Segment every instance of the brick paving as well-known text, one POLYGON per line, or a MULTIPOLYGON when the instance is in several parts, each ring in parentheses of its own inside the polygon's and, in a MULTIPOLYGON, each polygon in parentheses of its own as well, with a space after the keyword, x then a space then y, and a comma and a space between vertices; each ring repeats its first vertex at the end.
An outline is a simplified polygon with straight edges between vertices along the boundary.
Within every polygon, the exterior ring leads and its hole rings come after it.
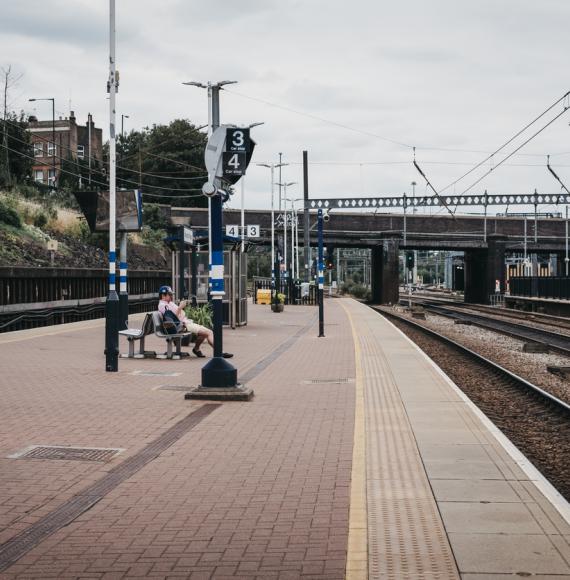
MULTIPOLYGON (((348 516, 354 421, 354 382, 306 384, 313 379, 354 379, 354 347, 345 312, 334 300, 328 300, 326 339, 318 339, 316 321, 291 347, 248 383, 257 393, 252 403, 225 403, 193 429, 68 526, 51 535, 4 572, 1 578, 322 578, 344 578, 348 533, 348 516)), ((48 336, 26 339, 0 337, 2 376, 0 383, 0 542, 6 541, 105 475, 111 468, 135 454, 202 403, 184 401, 180 391, 156 390, 161 385, 197 385, 203 361, 120 360, 120 373, 104 373, 103 324, 81 323, 52 329, 48 336), (126 448, 125 452, 108 463, 6 459, 7 455, 33 444, 126 448), (179 376, 133 375, 134 371, 173 372, 179 376)), ((242 375, 308 324, 316 311, 314 307, 288 307, 283 314, 273 315, 266 307, 250 306, 250 324, 245 328, 225 331, 225 349, 237 354, 232 361, 242 375)), ((152 339, 146 347, 159 350, 162 345, 152 339)))

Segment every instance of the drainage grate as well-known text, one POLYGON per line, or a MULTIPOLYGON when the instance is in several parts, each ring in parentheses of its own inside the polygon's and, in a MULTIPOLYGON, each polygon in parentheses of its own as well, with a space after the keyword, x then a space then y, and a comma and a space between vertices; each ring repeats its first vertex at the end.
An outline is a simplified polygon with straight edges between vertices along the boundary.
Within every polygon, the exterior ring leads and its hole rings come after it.
POLYGON ((10 456, 10 458, 29 459, 69 460, 104 462, 108 461, 124 450, 119 448, 96 448, 78 447, 56 446, 47 446, 35 445, 25 449, 20 452, 10 456))
POLYGON ((195 387, 186 386, 182 385, 164 385, 156 387, 155 386, 154 390, 167 390, 176 391, 187 392, 193 390, 195 387))
POLYGON ((329 379, 315 379, 302 381, 302 384, 343 384, 350 383, 354 382, 354 379, 344 378, 331 378, 329 379))
POLYGON ((165 376, 172 377, 179 376, 182 374, 179 372, 157 371, 146 371, 136 370, 138 371, 134 371, 130 374, 141 376, 165 376))

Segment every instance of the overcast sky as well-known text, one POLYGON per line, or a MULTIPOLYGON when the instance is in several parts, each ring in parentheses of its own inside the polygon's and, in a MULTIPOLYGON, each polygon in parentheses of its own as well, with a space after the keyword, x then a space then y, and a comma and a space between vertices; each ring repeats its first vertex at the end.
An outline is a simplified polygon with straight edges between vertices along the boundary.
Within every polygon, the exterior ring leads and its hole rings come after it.
MULTIPOLYGON (((309 151, 311 197, 410 194, 412 181, 418 182, 416 194, 427 192, 423 181, 412 165, 412 146, 417 147, 416 158, 437 189, 447 186, 570 90, 568 71, 570 4, 567 0, 409 0, 405 2, 326 0, 117 0, 117 67, 122 75, 116 113, 130 115, 125 127, 131 129, 184 117, 199 125, 207 122, 206 91, 181 85, 184 80, 236 80, 240 82, 221 94, 221 122, 244 124, 264 120, 265 125, 253 130, 258 145, 253 162, 277 162, 279 151, 291 165, 283 170, 283 180, 300 182, 289 190, 294 197, 302 197, 301 150, 309 151)), ((51 119, 50 103, 28 103, 29 97, 55 97, 58 114, 67 115, 70 107, 83 124, 89 111, 108 135, 108 104, 105 85, 108 75, 108 0, 27 0, 3 3, 0 24, 0 64, 24 75, 11 95, 11 107, 51 119)), ((570 182, 570 110, 501 167, 470 191, 500 193, 559 192, 560 188, 545 168, 547 153, 560 176, 570 182)), ((247 207, 270 207, 270 170, 251 166, 246 180, 247 207)), ((479 170, 446 191, 460 193, 482 174, 479 170)), ((528 138, 564 107, 562 103, 527 133, 528 138)))

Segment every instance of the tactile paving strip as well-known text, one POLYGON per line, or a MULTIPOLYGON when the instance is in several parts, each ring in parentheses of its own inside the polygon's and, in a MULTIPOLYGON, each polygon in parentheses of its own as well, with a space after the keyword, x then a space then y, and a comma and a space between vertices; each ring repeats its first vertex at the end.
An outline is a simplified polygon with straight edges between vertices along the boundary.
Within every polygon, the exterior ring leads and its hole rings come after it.
POLYGON ((394 380, 389 371, 389 364, 364 317, 356 312, 357 327, 361 328, 360 339, 363 375, 365 387, 367 472, 367 480, 369 579, 425 579, 459 579, 457 568, 414 438, 406 413, 394 380))

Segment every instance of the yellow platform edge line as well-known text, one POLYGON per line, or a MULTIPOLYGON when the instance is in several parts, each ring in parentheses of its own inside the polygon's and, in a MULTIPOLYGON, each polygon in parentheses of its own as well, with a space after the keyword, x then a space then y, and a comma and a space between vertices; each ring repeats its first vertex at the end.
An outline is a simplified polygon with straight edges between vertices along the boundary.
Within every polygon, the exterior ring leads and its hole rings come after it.
POLYGON ((349 320, 353 337, 355 353, 355 417, 349 514, 349 535, 345 579, 350 580, 368 580, 368 532, 366 486, 366 465, 364 385, 359 341, 352 315, 342 301, 340 302, 349 320))

